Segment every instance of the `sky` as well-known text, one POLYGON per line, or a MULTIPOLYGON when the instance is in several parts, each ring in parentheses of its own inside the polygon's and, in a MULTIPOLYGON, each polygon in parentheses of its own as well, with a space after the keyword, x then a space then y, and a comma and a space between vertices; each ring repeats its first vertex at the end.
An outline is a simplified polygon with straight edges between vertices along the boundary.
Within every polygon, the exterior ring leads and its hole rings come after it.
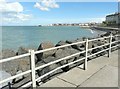
POLYGON ((112 13, 118 12, 118 2, 56 2, 53 0, 43 0, 40 2, 15 2, 17 1, 11 2, 7 2, 4 0, 0 0, 0 12, 2 12, 2 15, 1 13, 0 18, 2 18, 2 25, 9 26, 9 25, 16 26, 30 26, 28 25, 35 26, 40 24, 42 25, 46 25, 54 23, 77 23, 94 22, 101 22, 105 20, 105 16, 109 14, 114 14, 112 13))

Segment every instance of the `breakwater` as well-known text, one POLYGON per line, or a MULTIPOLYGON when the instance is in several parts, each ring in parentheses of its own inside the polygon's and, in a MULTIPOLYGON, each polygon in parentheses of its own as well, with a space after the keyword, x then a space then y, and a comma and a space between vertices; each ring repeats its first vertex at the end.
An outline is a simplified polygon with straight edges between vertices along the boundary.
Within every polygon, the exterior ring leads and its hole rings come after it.
POLYGON ((119 28, 106 27, 91 27, 91 29, 96 30, 104 31, 109 32, 114 31, 112 32, 117 32, 115 31, 119 32, 119 28))
MULTIPOLYGON (((72 55, 72 54, 85 50, 85 44, 76 44, 78 45, 73 45, 68 47, 62 48, 61 48, 54 50, 46 52, 45 52, 38 54, 35 56, 36 66, 40 66, 50 62, 66 56, 72 55)), ((4 65, 3 68, 5 71, 11 73, 11 75, 25 71, 31 67, 29 67, 30 63, 30 57, 25 57, 23 60, 23 58, 18 61, 17 59, 16 62, 16 67, 13 67, 15 65, 10 64, 10 61, 9 64, 10 65, 6 65, 7 66, 10 66, 6 68, 5 69, 5 64, 2 65, 4 65), (8 68, 12 68, 11 70, 8 68), (11 66, 12 65, 12 67, 10 67, 11 66)), ((42 69, 40 69, 37 71, 36 76, 40 76, 50 71, 55 68, 60 66, 74 61, 80 58, 85 57, 85 54, 83 53, 81 54, 66 60, 62 61, 58 63, 56 63, 53 65, 48 66, 50 67, 46 67, 42 69)), ((61 70, 54 73, 49 76, 44 77, 44 78, 40 81, 45 82, 53 77, 50 76, 52 76, 59 73, 63 71, 64 72, 68 71, 69 69, 82 63, 82 61, 78 63, 76 63, 73 65, 68 66, 63 68, 61 68, 61 70)), ((98 46, 103 45, 106 43, 109 43, 109 39, 105 39, 107 38, 100 40, 99 40, 92 42, 91 41, 88 45, 88 48, 93 48, 98 46)), ((55 46, 57 47, 61 46, 62 45, 69 44, 82 41, 86 40, 86 38, 81 38, 83 39, 77 39, 73 41, 65 40, 67 41, 61 42, 61 41, 56 44, 55 46)), ((49 48, 54 47, 54 46, 51 42, 45 42, 41 43, 37 50, 43 50, 49 48)), ((25 75, 25 76, 18 78, 17 78, 12 81, 14 85, 15 86, 17 82, 19 86, 21 84, 17 81, 24 83, 25 83, 25 79, 27 78, 27 80, 30 76, 29 75, 25 75)), ((23 48, 19 48, 19 50, 13 55, 19 55, 23 54, 28 53, 28 49, 23 48)), ((109 47, 107 44, 106 46, 99 48, 94 49, 89 52, 89 54, 93 54, 97 52, 102 50, 103 49, 109 48, 109 47)), ((101 56, 107 53, 107 51, 103 52, 102 52, 94 56, 96 57, 101 56)), ((111 35, 109 34, 111 33, 108 33, 100 35, 100 37, 107 36, 111 35)), ((117 39, 118 38, 113 38, 112 41, 116 41, 117 39)), ((93 58, 89 58, 90 61, 93 58)), ((95 39, 93 38, 87 38, 90 39, 95 39)), ((114 33, 113 35, 116 35, 117 33, 116 34, 114 33)), ((112 45, 118 44, 116 43, 112 45)), ((8 54, 3 51, 6 54, 4 55, 8 54)), ((6 56, 1 56, 4 57, 6 56)), ((6 52, 8 52, 7 50, 6 52)), ((12 61, 11 63, 13 63, 12 61)), ((9 52, 10 54, 10 51, 9 52)), ((13 51, 12 52, 13 54, 13 51)))

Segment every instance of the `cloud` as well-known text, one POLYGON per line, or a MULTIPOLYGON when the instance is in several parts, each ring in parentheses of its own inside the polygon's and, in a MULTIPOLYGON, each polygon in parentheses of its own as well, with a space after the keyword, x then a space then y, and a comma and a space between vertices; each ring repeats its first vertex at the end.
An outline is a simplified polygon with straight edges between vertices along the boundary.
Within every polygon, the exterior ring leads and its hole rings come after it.
POLYGON ((5 23, 22 23, 24 21, 30 20, 30 19, 32 15, 25 14, 19 13, 10 13, 8 14, 7 12, 5 16, 5 13, 3 17, 2 15, 2 22, 5 23))
POLYGON ((18 2, 8 3, 7 4, 5 0, 1 0, 0 3, 0 12, 18 12, 16 13, 21 12, 23 11, 23 6, 18 2))
POLYGON ((30 20, 28 19, 32 16, 28 14, 23 14, 24 10, 23 6, 18 2, 13 2, 9 3, 4 0, 1 0, 0 3, 0 11, 2 14, 2 22, 19 22, 27 20, 30 20))
POLYGON ((37 1, 36 4, 33 6, 43 11, 49 11, 51 7, 52 8, 59 8, 59 5, 53 0, 42 0, 42 1, 38 3, 37 1))
POLYGON ((41 6, 39 3, 37 3, 33 6, 43 11, 48 11, 50 10, 46 7, 41 6))

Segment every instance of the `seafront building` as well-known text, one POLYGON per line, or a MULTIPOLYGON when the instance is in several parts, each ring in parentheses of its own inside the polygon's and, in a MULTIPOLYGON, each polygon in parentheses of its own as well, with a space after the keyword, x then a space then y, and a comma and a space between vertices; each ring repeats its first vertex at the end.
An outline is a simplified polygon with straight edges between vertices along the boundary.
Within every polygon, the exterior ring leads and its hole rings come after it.
POLYGON ((106 16, 106 22, 109 24, 113 24, 111 25, 116 24, 118 24, 116 25, 120 24, 120 13, 114 13, 116 14, 111 14, 106 16))

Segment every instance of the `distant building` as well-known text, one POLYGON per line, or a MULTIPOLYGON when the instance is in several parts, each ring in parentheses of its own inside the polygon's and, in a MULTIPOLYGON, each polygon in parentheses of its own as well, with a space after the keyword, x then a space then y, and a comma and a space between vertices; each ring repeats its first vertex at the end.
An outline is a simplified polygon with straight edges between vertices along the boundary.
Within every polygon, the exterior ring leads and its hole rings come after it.
POLYGON ((47 25, 50 26, 93 26, 97 24, 98 23, 92 22, 88 23, 58 23, 47 25))
POLYGON ((109 24, 120 24, 120 13, 114 13, 116 14, 107 15, 106 18, 106 22, 109 24))

